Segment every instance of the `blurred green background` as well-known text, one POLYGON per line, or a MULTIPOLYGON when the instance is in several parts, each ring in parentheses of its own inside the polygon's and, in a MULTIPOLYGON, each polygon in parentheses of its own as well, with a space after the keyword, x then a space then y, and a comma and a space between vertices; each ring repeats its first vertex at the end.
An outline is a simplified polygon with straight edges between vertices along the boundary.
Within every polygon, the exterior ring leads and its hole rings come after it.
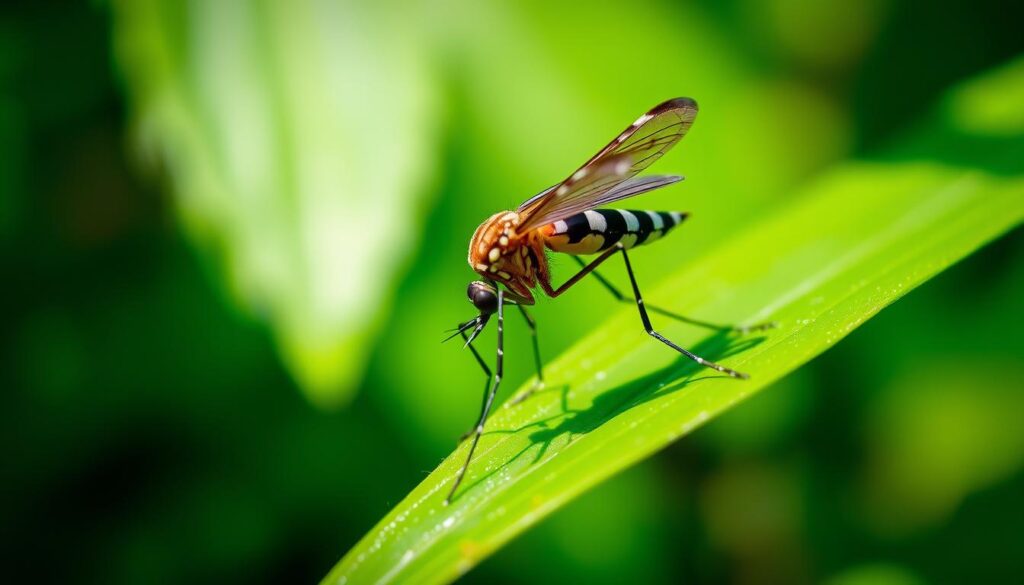
MULTIPOLYGON (((478 222, 563 177, 647 108, 676 94, 696 97, 703 109, 691 135, 654 170, 687 174, 686 184, 648 196, 643 207, 692 210, 695 218, 678 234, 633 256, 644 283, 780 205, 798 184, 837 161, 870 156, 913 126, 951 84, 1000 66, 1024 52, 1019 18, 1005 2, 884 0, 851 3, 751 0, 565 4, 538 2, 125 2, 109 4, 38 2, 0 10, 0 245, 6 313, 0 349, 3 548, 12 582, 314 582, 452 448, 478 408, 479 374, 466 351, 439 343, 446 328, 467 317, 465 246, 478 222)), ((908 583, 1021 582, 1024 576, 1024 341, 1024 232, 1019 228, 890 307, 825 355, 664 452, 593 490, 486 561, 463 580, 484 583, 908 583)), ((543 353, 552 358, 588 330, 612 302, 592 283, 566 300, 537 307, 543 353)), ((509 327, 509 389, 531 375, 526 332, 509 327)))

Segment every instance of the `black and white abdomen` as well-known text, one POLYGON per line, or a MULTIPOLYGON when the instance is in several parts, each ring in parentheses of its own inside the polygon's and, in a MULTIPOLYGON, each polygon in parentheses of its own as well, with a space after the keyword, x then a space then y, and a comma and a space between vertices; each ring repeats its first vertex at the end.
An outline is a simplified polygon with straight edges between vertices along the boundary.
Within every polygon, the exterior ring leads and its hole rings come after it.
POLYGON ((541 228, 545 238, 546 246, 553 251, 577 255, 586 255, 601 252, 620 242, 626 249, 657 240, 684 220, 688 214, 677 212, 665 212, 607 209, 599 209, 586 211, 541 228))

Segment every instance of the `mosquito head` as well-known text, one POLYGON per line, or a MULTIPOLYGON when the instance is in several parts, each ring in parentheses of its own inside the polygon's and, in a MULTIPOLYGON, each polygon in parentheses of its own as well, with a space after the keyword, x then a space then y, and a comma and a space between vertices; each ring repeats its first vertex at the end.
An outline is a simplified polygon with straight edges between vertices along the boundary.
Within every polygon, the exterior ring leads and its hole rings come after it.
POLYGON ((479 311, 481 315, 488 316, 497 311, 497 291, 494 285, 481 281, 472 281, 467 288, 467 294, 469 299, 479 311))
POLYGON ((461 323, 455 328, 450 330, 451 334, 445 341, 461 335, 466 339, 466 345, 472 342, 484 328, 493 314, 497 312, 497 289, 494 285, 481 281, 472 281, 467 288, 467 295, 479 312, 477 316, 465 322, 461 323))

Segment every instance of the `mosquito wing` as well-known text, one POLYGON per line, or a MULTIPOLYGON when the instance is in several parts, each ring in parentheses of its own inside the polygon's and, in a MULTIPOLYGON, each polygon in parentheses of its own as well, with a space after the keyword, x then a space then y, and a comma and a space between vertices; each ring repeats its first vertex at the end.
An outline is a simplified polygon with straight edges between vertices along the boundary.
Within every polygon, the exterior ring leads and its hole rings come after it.
POLYGON ((682 177, 670 176, 655 176, 636 179, 636 175, 652 164, 679 141, 691 127, 698 111, 696 102, 688 98, 677 98, 660 104, 642 116, 564 181, 523 203, 517 211, 523 219, 519 229, 526 230, 541 226, 606 203, 633 196, 678 181, 682 177))

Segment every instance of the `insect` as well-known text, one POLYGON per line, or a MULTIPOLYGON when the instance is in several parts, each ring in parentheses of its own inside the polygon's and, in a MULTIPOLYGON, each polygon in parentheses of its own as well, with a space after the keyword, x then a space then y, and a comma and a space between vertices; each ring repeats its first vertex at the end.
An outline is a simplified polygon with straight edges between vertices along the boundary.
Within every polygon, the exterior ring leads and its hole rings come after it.
POLYGON ((772 327, 773 323, 743 328, 723 326, 681 316, 644 303, 626 250, 658 240, 681 223, 688 215, 680 212, 633 211, 595 208, 601 205, 624 199, 681 181, 684 177, 672 175, 637 176, 675 145, 689 131, 699 110, 696 102, 689 98, 674 98, 655 107, 641 117, 563 181, 535 195, 513 211, 503 211, 490 217, 477 228, 470 242, 468 263, 484 279, 471 282, 466 293, 480 314, 458 326, 450 338, 460 334, 486 375, 483 405, 477 423, 460 441, 472 436, 471 447, 444 503, 449 503, 467 471, 503 375, 503 330, 505 305, 516 305, 531 332, 537 381, 533 389, 513 400, 519 403, 544 383, 535 322, 524 307, 535 303, 533 290, 538 287, 549 297, 554 299, 591 274, 618 300, 636 303, 643 327, 650 336, 701 365, 736 378, 747 379, 747 375, 705 359, 675 344, 653 328, 647 310, 663 314, 700 326, 745 332, 772 327), (616 253, 621 254, 632 288, 632 298, 626 296, 594 270, 616 253), (493 374, 472 342, 495 314, 497 319, 497 356, 493 374), (572 255, 582 268, 559 287, 553 287, 547 259, 548 251, 572 255), (598 256, 587 264, 579 256, 594 254, 598 256))

